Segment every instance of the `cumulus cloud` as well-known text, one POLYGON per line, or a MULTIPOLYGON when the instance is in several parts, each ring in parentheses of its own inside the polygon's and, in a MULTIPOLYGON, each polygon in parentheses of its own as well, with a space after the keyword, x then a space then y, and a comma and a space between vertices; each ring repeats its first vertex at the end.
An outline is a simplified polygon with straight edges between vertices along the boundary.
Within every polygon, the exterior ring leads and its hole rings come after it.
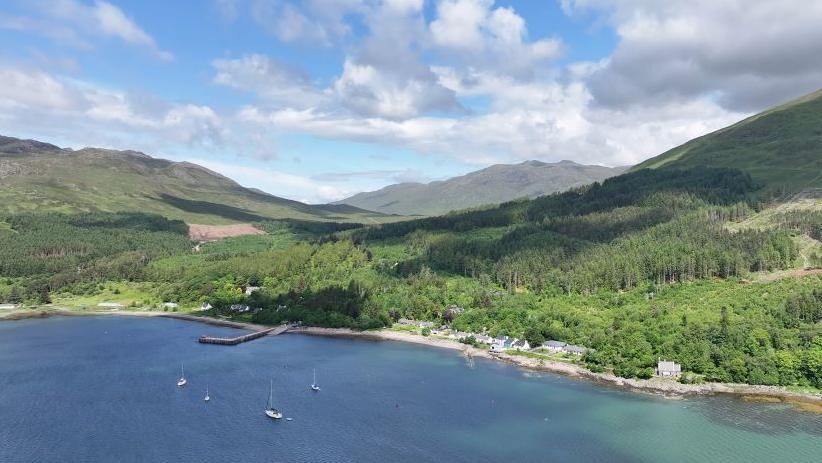
POLYGON ((101 37, 118 39, 128 44, 148 49, 159 59, 166 61, 173 61, 173 54, 160 48, 153 37, 141 28, 118 7, 105 1, 99 0, 89 4, 76 0, 40 0, 27 4, 31 9, 31 16, 18 16, 0 15, 0 28, 35 33, 57 41, 82 48, 91 48, 94 39, 101 37))
POLYGON ((778 1, 758 0, 744 2, 705 0, 676 0, 661 2, 642 0, 562 0, 566 11, 573 15, 592 11, 605 15, 620 37, 619 45, 603 69, 591 76, 589 85, 598 104, 614 108, 663 102, 686 102, 706 96, 714 97, 725 108, 740 111, 755 111, 798 96, 822 87, 822 3, 799 0, 778 1))
POLYGON ((563 47, 561 40, 554 38, 546 38, 529 43, 525 20, 510 7, 495 7, 495 0, 440 0, 437 4, 437 16, 429 25, 433 44, 445 51, 449 57, 462 61, 473 67, 491 68, 498 72, 523 77, 532 77, 534 66, 544 63, 556 58, 561 54, 563 47))
POLYGON ((118 134, 138 133, 142 138, 157 140, 159 145, 169 142, 203 146, 220 144, 225 133, 222 119, 209 107, 204 105, 169 103, 159 99, 96 86, 73 79, 65 79, 38 69, 22 68, 0 63, 0 106, 3 110, 4 126, 8 129, 16 129, 24 133, 37 129, 47 136, 62 138, 67 134, 73 133, 72 139, 83 139, 82 144, 110 145, 108 137, 118 134))

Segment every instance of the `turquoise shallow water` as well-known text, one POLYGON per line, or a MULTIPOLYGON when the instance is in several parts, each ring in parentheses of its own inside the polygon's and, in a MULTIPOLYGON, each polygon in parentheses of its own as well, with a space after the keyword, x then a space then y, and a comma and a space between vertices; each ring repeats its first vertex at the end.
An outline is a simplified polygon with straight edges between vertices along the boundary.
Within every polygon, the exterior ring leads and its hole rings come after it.
POLYGON ((633 462, 731 461, 748 462, 822 462, 822 416, 799 412, 782 405, 748 403, 727 397, 671 400, 640 395, 556 376, 530 373, 512 366, 479 359, 471 369, 456 352, 398 343, 288 335, 263 339, 233 347, 201 345, 195 341, 200 334, 227 335, 238 331, 176 320, 96 317, 31 320, 0 324, 0 462, 54 462, 137 461, 212 462, 242 461, 291 462, 527 462, 572 461, 633 462), (270 379, 274 380, 276 402, 291 421, 272 422, 263 415, 270 379), (175 386, 181 362, 185 363, 189 385, 181 389, 175 386), (316 395, 309 390, 312 367, 317 369, 322 391, 316 395), (210 387, 212 402, 202 402, 206 384, 210 387))

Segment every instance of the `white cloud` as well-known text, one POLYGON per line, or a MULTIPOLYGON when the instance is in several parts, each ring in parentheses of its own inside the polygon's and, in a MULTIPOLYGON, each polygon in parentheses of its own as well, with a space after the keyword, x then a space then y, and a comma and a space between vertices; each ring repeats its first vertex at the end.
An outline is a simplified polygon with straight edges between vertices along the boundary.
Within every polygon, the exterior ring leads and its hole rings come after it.
POLYGON ((307 177, 264 168, 251 167, 202 159, 190 159, 189 161, 225 175, 246 187, 257 188, 275 195, 281 196, 311 204, 324 204, 348 197, 356 193, 356 189, 342 187, 307 177))
POLYGON ((591 78, 590 86, 598 103, 612 107, 675 101, 686 102, 708 95, 716 98, 726 108, 745 111, 759 110, 822 87, 822 2, 799 0, 772 1, 768 0, 734 1, 699 0, 674 0, 661 2, 645 0, 564 0, 564 6, 570 14, 580 14, 586 11, 602 12, 620 37, 620 43, 606 66, 591 78))
POLYGON ((25 132, 36 132, 53 138, 71 138, 83 144, 110 146, 109 141, 118 134, 147 143, 156 142, 159 146, 171 142, 192 145, 208 146, 220 144, 226 132, 222 119, 208 106, 189 104, 170 103, 143 95, 136 95, 92 85, 78 80, 64 78, 39 70, 0 64, 0 107, 4 112, 4 129, 25 132))
POLYGON ((316 89, 307 74, 296 68, 287 65, 273 58, 258 54, 250 54, 238 59, 219 59, 212 62, 213 67, 218 71, 213 80, 217 84, 252 92, 267 102, 286 105, 299 108, 312 107, 322 104, 327 97, 324 93, 316 89))
POLYGON ((160 48, 153 37, 142 29, 117 6, 102 0, 96 0, 90 5, 77 0, 44 0, 29 3, 32 16, 10 16, 0 14, 0 28, 36 33, 61 43, 81 48, 91 48, 93 40, 99 37, 116 38, 128 44, 148 49, 159 59, 166 61, 174 60, 173 54, 160 48))
POLYGON ((429 25, 433 44, 444 51, 453 60, 461 61, 472 67, 491 69, 498 73, 530 78, 533 74, 533 68, 558 57, 564 48, 562 42, 555 38, 547 38, 529 42, 525 20, 510 7, 495 7, 495 0, 440 0, 437 4, 437 16, 429 25))

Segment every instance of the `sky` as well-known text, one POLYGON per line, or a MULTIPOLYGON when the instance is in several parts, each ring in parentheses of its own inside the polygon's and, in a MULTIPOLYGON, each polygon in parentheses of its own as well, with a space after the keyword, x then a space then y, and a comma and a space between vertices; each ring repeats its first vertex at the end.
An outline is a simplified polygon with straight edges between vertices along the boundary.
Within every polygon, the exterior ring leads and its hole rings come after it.
POLYGON ((303 0, 1 0, 0 5, 0 131, 2 135, 36 139, 75 149, 87 146, 139 150, 156 157, 198 163, 250 187, 303 202, 324 203, 399 182, 444 179, 498 163, 565 160, 612 166, 635 164, 690 139, 722 127, 768 107, 822 88, 822 0, 303 0))

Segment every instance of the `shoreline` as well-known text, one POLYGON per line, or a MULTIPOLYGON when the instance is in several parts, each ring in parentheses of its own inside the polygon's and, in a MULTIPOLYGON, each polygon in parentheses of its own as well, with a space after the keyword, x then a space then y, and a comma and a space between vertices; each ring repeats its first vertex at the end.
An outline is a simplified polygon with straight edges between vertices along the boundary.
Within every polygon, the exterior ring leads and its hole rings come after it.
MULTIPOLYGON (((682 398, 690 396, 729 395, 747 401, 777 402, 785 403, 805 411, 822 413, 822 394, 816 394, 788 391, 776 386, 722 383, 684 384, 672 380, 659 378, 647 379, 622 378, 609 373, 596 373, 576 364, 494 352, 459 343, 455 340, 385 329, 370 331, 357 331, 347 328, 291 327, 283 334, 336 337, 376 341, 387 341, 411 343, 437 348, 459 351, 467 356, 508 363, 527 370, 557 374, 571 378, 589 381, 605 386, 670 398, 682 398)), ((47 310, 30 310, 11 312, 0 317, 0 322, 61 316, 119 316, 168 318, 251 331, 258 331, 271 328, 270 326, 174 312, 140 311, 99 311, 79 312, 66 309, 51 308, 47 310)))
POLYGON ((822 395, 788 391, 776 386, 721 383, 683 384, 676 381, 661 379, 640 379, 622 378, 609 373, 595 373, 579 365, 544 359, 539 359, 502 353, 496 353, 462 344, 450 339, 423 336, 406 332, 385 330, 360 332, 349 329, 343 329, 312 327, 291 328, 287 333, 307 335, 364 339, 376 341, 391 341, 411 343, 459 351, 476 358, 481 358, 508 363, 527 370, 552 373, 572 378, 594 382, 600 385, 669 398, 682 398, 691 396, 728 395, 744 400, 770 402, 779 401, 810 412, 822 413, 822 395))

